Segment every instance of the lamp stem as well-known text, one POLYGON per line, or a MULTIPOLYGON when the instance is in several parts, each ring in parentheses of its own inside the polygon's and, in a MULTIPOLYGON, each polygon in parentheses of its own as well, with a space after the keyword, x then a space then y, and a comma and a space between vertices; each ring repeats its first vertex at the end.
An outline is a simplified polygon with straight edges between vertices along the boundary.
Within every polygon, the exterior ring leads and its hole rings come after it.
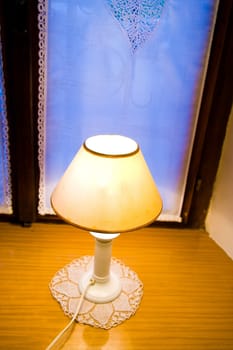
POLYGON ((93 278, 94 278, 96 282, 103 283, 107 282, 109 279, 110 273, 110 269, 112 250, 112 240, 120 235, 118 234, 120 233, 114 234, 109 234, 93 232, 90 232, 91 234, 95 239, 95 248, 94 263, 93 278))
POLYGON ((90 271, 82 277, 79 284, 80 289, 81 293, 91 277, 95 280, 95 284, 89 288, 86 294, 86 298, 90 301, 99 303, 103 303, 108 302, 116 298, 119 294, 121 290, 121 284, 119 279, 114 273, 110 271, 111 264, 112 244, 113 239, 119 236, 119 233, 115 234, 108 234, 104 233, 90 232, 95 239, 95 248, 94 265, 92 271, 90 271))
POLYGON ((107 282, 109 279, 110 265, 111 261, 112 247, 112 240, 103 240, 96 238, 95 241, 95 248, 94 265, 93 278, 94 278, 96 282, 103 283, 107 282))

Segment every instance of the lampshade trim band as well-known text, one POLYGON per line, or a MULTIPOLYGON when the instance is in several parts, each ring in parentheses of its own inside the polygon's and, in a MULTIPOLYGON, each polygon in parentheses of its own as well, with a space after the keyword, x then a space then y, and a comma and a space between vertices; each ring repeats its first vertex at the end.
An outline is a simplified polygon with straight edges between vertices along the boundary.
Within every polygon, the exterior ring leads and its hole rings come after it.
POLYGON ((101 157, 112 158, 123 158, 128 157, 134 155, 139 152, 139 147, 137 143, 137 148, 133 151, 128 153, 114 154, 109 154, 103 153, 96 151, 93 150, 89 148, 88 147, 86 144, 86 140, 83 144, 83 146, 85 149, 87 151, 92 154, 94 154, 101 157))
POLYGON ((117 228, 113 230, 104 230, 103 228, 97 229, 92 228, 94 227, 86 227, 75 223, 71 221, 63 216, 55 209, 53 205, 52 198, 50 200, 52 208, 57 216, 67 223, 75 227, 82 229, 86 231, 93 232, 99 232, 108 234, 117 233, 115 232, 120 233, 129 232, 143 228, 153 223, 160 214, 162 211, 162 205, 160 211, 149 221, 141 225, 130 228, 126 230, 121 230, 117 228))

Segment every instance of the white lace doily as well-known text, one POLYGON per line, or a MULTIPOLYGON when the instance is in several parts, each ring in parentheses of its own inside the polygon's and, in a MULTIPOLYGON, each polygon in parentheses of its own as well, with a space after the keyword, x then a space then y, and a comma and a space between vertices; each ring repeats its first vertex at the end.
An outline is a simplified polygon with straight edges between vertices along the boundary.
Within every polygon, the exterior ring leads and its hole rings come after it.
MULTIPOLYGON (((112 258, 111 265, 111 271, 118 275, 121 280, 122 286, 122 290, 119 296, 114 300, 110 302, 101 304, 96 304, 87 300, 84 300, 77 318, 78 322, 100 328, 108 329, 117 325, 134 315, 140 303, 143 293, 143 285, 136 273, 126 266, 119 259, 112 258)), ((89 270, 93 264, 93 257, 89 256, 85 256, 73 261, 57 272, 51 281, 49 286, 53 296, 60 304, 65 314, 72 318, 74 314, 81 296, 78 285, 78 282, 83 273, 89 270)))

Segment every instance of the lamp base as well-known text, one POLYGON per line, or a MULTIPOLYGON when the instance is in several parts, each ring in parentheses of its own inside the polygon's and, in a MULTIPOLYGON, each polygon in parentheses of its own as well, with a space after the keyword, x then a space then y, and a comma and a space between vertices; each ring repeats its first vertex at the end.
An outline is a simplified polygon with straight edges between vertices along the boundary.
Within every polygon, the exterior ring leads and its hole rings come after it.
MULTIPOLYGON (((111 261, 111 274, 115 276, 119 279, 121 287, 119 294, 112 300, 108 302, 97 303, 86 299, 84 300, 79 314, 76 320, 80 323, 90 325, 98 328, 109 329, 120 324, 127 319, 134 315, 140 304, 143 293, 143 285, 135 272, 125 265, 118 259, 112 258, 111 261)), ((93 265, 93 257, 89 256, 84 256, 73 261, 57 272, 51 281, 49 286, 53 296, 60 304, 65 314, 72 318, 75 312, 81 296, 80 289, 80 284, 90 277, 89 273, 92 269, 93 265)))
MULTIPOLYGON (((110 275, 108 281, 102 283, 96 281, 95 284, 90 286, 87 291, 84 298, 94 303, 107 303, 117 298, 119 295, 121 291, 121 285, 120 280, 114 273, 110 273, 110 275)), ((92 272, 88 272, 90 273, 85 273, 83 277, 80 279, 79 283, 79 287, 81 294, 82 294, 89 282, 92 277, 92 272)))

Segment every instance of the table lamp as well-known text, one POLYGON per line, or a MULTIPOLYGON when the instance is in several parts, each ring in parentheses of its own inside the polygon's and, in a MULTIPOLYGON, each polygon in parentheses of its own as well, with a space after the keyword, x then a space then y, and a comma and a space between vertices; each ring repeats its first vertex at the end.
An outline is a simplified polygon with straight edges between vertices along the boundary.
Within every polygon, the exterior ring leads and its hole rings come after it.
POLYGON ((162 201, 154 181, 138 145, 135 141, 130 138, 119 135, 98 135, 89 138, 85 141, 64 174, 51 195, 51 203, 55 213, 65 221, 80 228, 90 232, 95 239, 95 254, 93 263, 88 270, 81 275, 77 285, 82 294, 91 277, 96 282, 87 289, 85 296, 85 300, 98 305, 113 302, 120 296, 122 289, 121 278, 111 270, 111 256, 112 240, 117 237, 120 233, 139 229, 153 222, 162 210, 162 201))

